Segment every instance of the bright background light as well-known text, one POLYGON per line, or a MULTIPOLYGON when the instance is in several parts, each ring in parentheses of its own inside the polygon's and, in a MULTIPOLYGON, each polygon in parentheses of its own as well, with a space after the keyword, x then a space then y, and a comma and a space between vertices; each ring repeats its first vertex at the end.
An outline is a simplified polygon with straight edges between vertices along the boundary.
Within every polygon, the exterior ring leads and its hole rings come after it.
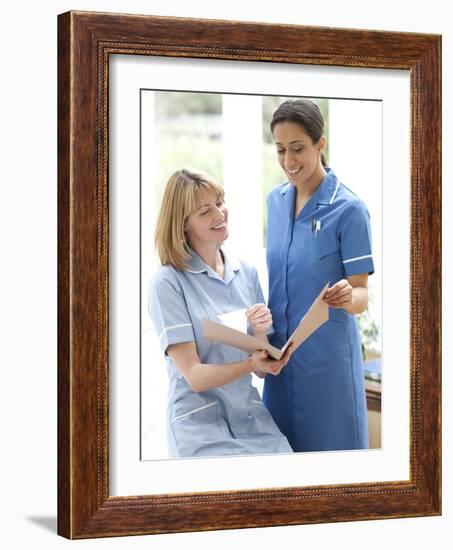
MULTIPOLYGON (((230 234, 226 246, 256 266, 266 299, 268 287, 264 242, 266 219, 266 196, 273 186, 284 181, 284 175, 278 165, 268 128, 269 118, 274 109, 284 98, 252 95, 141 90, 142 157, 142 234, 141 276, 142 280, 141 319, 142 324, 141 385, 141 456, 143 460, 167 458, 166 428, 167 384, 166 364, 147 311, 147 291, 150 278, 160 264, 154 250, 154 230, 157 213, 166 181, 175 170, 188 167, 204 170, 220 180, 224 185, 229 213, 230 234)), ((370 279, 370 308, 359 324, 362 332, 374 328, 375 334, 370 344, 364 333, 362 340, 371 348, 367 352, 372 357, 381 357, 381 334, 382 179, 382 102, 346 99, 309 98, 320 105, 326 124, 328 162, 343 183, 365 201, 371 216, 375 273, 370 279)), ((254 384, 262 392, 262 380, 254 376, 254 384)))

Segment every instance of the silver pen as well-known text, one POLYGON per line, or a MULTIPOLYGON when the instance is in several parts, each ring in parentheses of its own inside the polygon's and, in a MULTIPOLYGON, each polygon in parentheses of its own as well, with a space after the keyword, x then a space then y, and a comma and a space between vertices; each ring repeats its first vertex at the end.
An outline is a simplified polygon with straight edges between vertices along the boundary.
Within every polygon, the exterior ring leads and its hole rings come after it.
POLYGON ((321 221, 319 220, 314 220, 315 234, 315 239, 317 236, 318 231, 321 229, 321 221))

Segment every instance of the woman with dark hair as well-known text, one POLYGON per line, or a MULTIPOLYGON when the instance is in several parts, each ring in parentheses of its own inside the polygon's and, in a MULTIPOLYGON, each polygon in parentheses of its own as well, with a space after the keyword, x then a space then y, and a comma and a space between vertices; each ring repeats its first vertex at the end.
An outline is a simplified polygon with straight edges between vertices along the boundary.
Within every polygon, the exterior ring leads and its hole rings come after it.
POLYGON ((317 105, 307 100, 291 100, 283 102, 273 115, 271 127, 279 162, 288 180, 272 190, 268 198, 267 258, 269 277, 269 301, 275 333, 269 339, 274 346, 281 347, 293 331, 313 300, 329 281, 330 285, 324 299, 329 306, 329 321, 322 326, 294 352, 288 364, 277 377, 266 377, 263 399, 277 424, 295 451, 311 451, 368 448, 367 414, 360 337, 354 316, 368 308, 368 275, 374 273, 369 215, 363 202, 343 184, 326 164, 323 152, 326 143, 323 118, 317 105))

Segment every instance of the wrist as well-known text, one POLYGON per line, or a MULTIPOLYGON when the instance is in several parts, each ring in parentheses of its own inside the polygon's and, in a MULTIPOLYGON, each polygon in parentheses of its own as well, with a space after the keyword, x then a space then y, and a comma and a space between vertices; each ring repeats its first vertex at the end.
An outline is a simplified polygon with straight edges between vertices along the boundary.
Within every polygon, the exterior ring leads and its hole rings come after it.
POLYGON ((249 356, 247 358, 242 361, 243 370, 243 374, 251 374, 253 371, 254 367, 253 363, 252 358, 253 357, 249 356))
POLYGON ((352 290, 351 302, 344 308, 347 312, 354 315, 362 313, 367 310, 368 304, 368 292, 367 288, 359 287, 354 287, 352 290))
POLYGON ((261 339, 259 340, 267 341, 267 329, 261 330, 255 330, 255 328, 252 332, 254 337, 261 339))
POLYGON ((351 300, 348 304, 344 305, 343 308, 347 313, 354 314, 355 305, 354 292, 354 290, 352 293, 351 300))

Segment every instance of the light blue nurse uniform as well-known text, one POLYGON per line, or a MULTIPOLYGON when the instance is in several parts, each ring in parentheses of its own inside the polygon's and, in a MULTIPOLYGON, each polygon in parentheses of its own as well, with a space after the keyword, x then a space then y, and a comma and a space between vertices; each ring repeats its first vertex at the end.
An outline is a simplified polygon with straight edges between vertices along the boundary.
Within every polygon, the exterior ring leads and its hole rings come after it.
MULTIPOLYGON (((170 457, 192 457, 278 453, 293 453, 290 445, 278 428, 263 403, 258 392, 251 382, 252 378, 249 373, 226 385, 197 393, 193 391, 170 357, 166 355, 169 379, 167 418, 169 450, 170 457)), ((240 361, 247 357, 246 353, 234 348, 205 340, 202 334, 202 319, 209 319, 220 323, 218 316, 238 309, 246 308, 264 301, 256 270, 252 266, 227 254, 223 251, 225 266, 223 279, 193 251, 186 270, 179 270, 167 265, 160 267, 150 282, 149 295, 149 310, 163 353, 172 343, 195 342, 200 363, 225 364, 240 361)))
MULTIPOLYGON (((327 175, 294 220, 296 188, 287 182, 273 189, 268 198, 267 258, 269 278, 269 307, 272 313, 275 332, 270 338, 271 344, 280 347, 284 344, 325 284, 330 281, 330 286, 342 279, 357 274, 370 274, 374 271, 372 255, 369 215, 364 203, 351 191, 341 183, 331 169, 327 169, 327 175)), ((296 350, 278 377, 265 377, 263 400, 280 429, 287 437, 294 451, 312 451, 368 448, 367 412, 360 336, 354 316, 339 308, 329 308, 329 321, 323 325, 296 350)))

